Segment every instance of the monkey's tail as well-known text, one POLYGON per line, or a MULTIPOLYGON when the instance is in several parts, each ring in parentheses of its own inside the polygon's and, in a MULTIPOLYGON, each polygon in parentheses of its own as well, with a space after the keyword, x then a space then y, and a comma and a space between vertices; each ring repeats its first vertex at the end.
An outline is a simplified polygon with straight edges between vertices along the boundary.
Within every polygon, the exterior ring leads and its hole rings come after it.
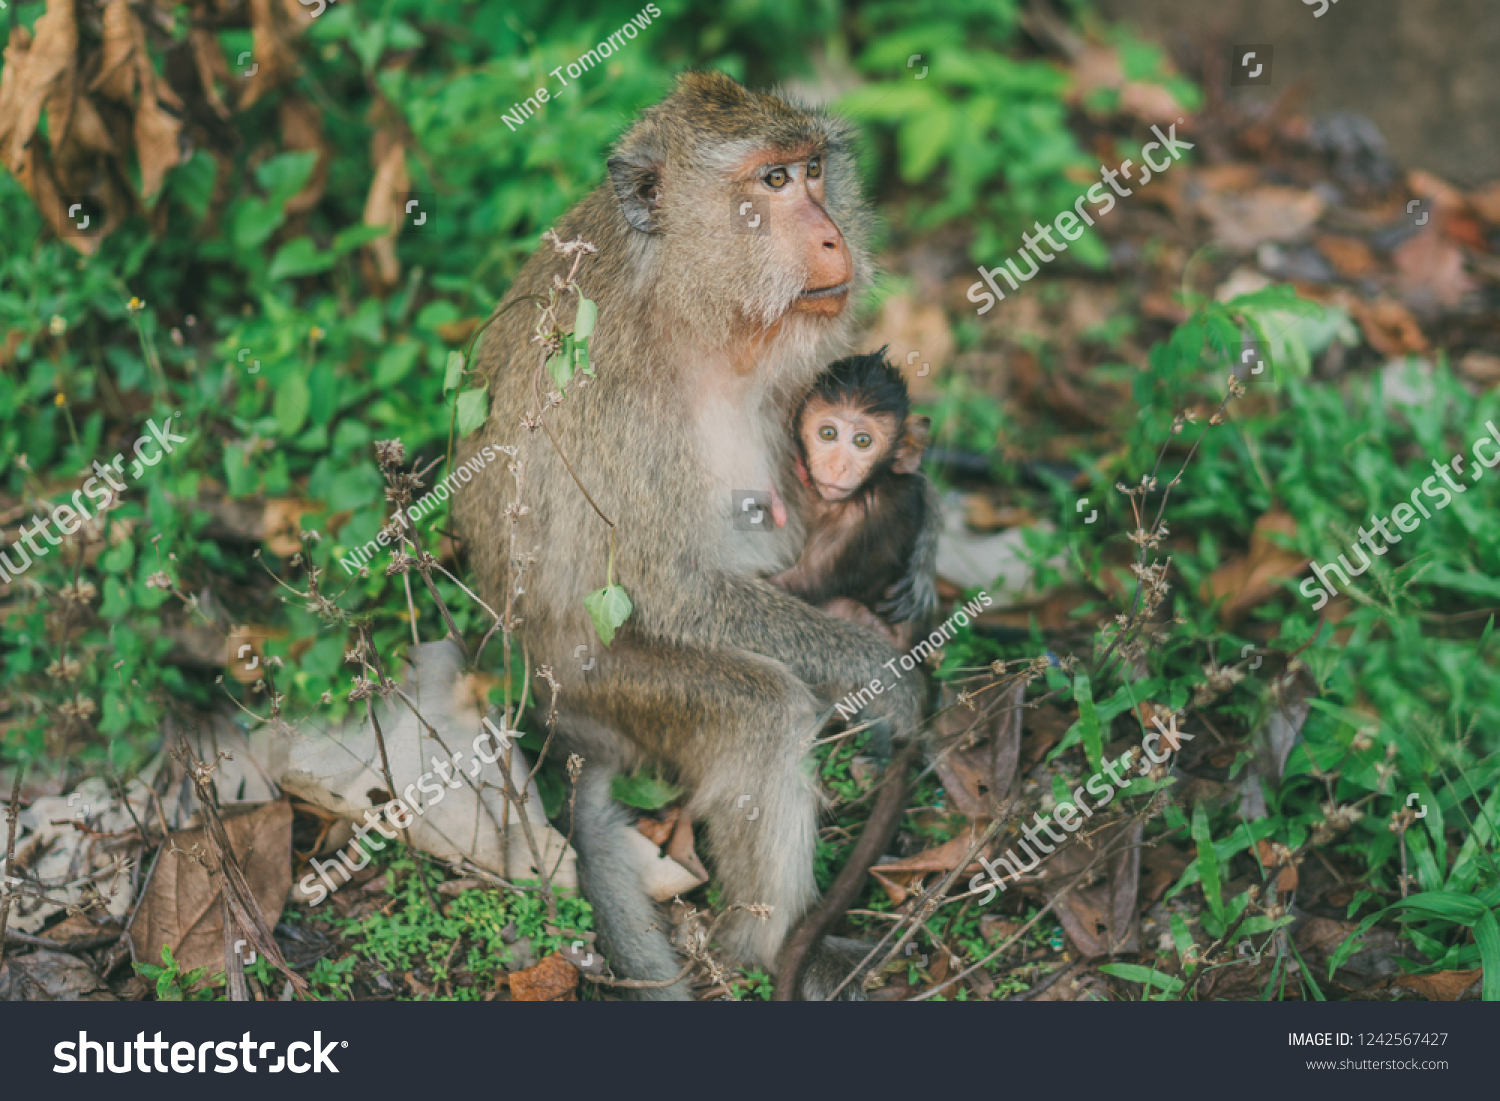
POLYGON ((888 845, 897 828, 908 797, 910 769, 920 749, 918 739, 911 739, 906 742, 891 759, 880 791, 864 830, 829 891, 818 905, 802 919, 786 940, 777 962, 774 1001, 796 1000, 813 953, 859 893, 871 866, 888 845))
MULTIPOLYGON (((601 945, 616 977, 655 981, 669 979, 682 969, 665 932, 666 922, 648 893, 634 853, 624 838, 630 826, 626 812, 611 796, 612 773, 605 768, 585 768, 579 780, 574 833, 581 887, 592 907, 601 945)), ((685 981, 665 988, 632 990, 632 998, 649 1000, 691 1000, 685 981)))

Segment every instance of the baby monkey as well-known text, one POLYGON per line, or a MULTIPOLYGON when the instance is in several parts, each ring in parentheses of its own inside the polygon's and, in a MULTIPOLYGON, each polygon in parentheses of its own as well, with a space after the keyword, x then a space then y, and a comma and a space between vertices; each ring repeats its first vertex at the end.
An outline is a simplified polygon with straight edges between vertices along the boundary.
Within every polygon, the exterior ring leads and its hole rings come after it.
POLYGON ((940 517, 937 496, 918 466, 930 434, 930 418, 910 415, 908 390, 900 372, 886 361, 884 350, 842 359, 827 367, 800 406, 794 421, 797 450, 796 472, 805 492, 810 537, 797 564, 769 580, 830 614, 876 629, 904 649, 921 630, 936 604, 935 566, 940 517))

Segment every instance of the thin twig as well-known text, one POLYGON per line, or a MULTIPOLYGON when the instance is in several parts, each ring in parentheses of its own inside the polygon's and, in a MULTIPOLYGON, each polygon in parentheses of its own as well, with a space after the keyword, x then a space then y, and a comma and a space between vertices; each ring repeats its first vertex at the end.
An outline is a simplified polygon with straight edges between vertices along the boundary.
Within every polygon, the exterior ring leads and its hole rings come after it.
MULTIPOLYGON (((7 835, 5 873, 5 878, 16 878, 15 873, 15 844, 18 820, 18 804, 20 787, 25 769, 24 762, 19 762, 16 767, 10 798, 7 805, 7 835)), ((11 899, 11 893, 6 887, 4 879, 0 879, 0 966, 4 965, 6 935, 11 899)))

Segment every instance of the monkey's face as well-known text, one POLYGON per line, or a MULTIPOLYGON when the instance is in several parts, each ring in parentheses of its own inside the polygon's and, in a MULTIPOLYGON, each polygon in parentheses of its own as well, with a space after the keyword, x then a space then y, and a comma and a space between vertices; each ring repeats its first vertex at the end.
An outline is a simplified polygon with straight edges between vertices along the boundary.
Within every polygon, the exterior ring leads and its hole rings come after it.
POLYGON ((608 163, 612 187, 625 223, 643 236, 629 245, 648 270, 643 274, 673 306, 677 323, 699 332, 699 342, 741 343, 746 358, 774 373, 786 364, 793 388, 803 383, 811 358, 831 352, 848 322, 850 301, 869 278, 864 242, 868 219, 853 163, 851 131, 839 121, 766 94, 751 92, 721 74, 686 74, 675 91, 626 134, 608 163))
POLYGON ((799 435, 803 456, 811 486, 824 501, 845 501, 861 489, 891 458, 900 429, 891 414, 874 414, 847 404, 834 405, 811 400, 805 409, 799 435))
POLYGON ((797 150, 789 157, 758 154, 748 174, 747 193, 752 199, 765 203, 771 233, 779 239, 783 257, 801 269, 802 287, 791 307, 793 311, 831 318, 840 315, 848 301, 853 279, 853 267, 850 253, 841 231, 828 214, 825 175, 827 155, 823 149, 815 146, 797 150))

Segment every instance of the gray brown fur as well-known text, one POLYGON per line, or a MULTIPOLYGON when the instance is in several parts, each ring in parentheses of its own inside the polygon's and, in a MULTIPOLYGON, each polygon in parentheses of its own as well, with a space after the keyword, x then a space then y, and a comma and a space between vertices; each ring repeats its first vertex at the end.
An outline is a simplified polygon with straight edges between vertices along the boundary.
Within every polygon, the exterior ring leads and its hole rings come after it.
MULTIPOLYGON (((561 683, 559 737, 586 760, 575 833, 583 890, 592 903, 607 956, 617 976, 666 979, 680 970, 664 928, 617 836, 625 817, 608 796, 612 774, 653 760, 691 791, 688 811, 706 824, 706 848, 729 902, 769 904, 768 922, 738 914, 725 921, 721 940, 745 962, 770 967, 790 926, 816 901, 813 867, 818 799, 806 752, 830 703, 888 673, 895 649, 875 634, 824 614, 758 578, 795 562, 805 527, 795 510, 784 529, 736 531, 731 492, 789 483, 792 406, 825 364, 848 349, 849 309, 833 317, 791 311, 826 252, 809 252, 773 218, 765 237, 731 232, 731 201, 742 181, 725 181, 726 168, 756 149, 821 143, 826 156, 823 210, 844 235, 855 293, 869 281, 868 214, 857 188, 848 129, 827 117, 742 88, 720 75, 690 74, 622 138, 611 161, 611 178, 571 210, 556 229, 565 241, 581 236, 599 248, 579 279, 600 310, 590 354, 599 376, 548 413, 548 423, 597 504, 617 523, 615 575, 634 601, 634 612, 609 649, 594 645, 598 666, 585 674, 573 650, 594 639, 583 597, 604 583, 608 535, 540 431, 530 440, 519 547, 535 553, 516 604, 533 664, 551 664, 561 683)), ((487 329, 476 358, 490 388, 491 418, 460 448, 460 463, 482 446, 520 444, 538 357, 531 306, 521 302, 487 329)), ((484 598, 499 608, 508 583, 510 476, 503 464, 489 464, 455 499, 455 517, 484 598)), ((898 737, 915 736, 921 708, 920 679, 894 680, 865 710, 898 737)), ((822 997, 848 972, 849 946, 826 942, 816 952, 803 992, 822 997)), ((507 297, 542 295, 568 262, 544 245, 528 260, 507 297)), ((644 996, 687 997, 681 985, 644 996)), ((803 204, 797 217, 821 217, 803 204)))

